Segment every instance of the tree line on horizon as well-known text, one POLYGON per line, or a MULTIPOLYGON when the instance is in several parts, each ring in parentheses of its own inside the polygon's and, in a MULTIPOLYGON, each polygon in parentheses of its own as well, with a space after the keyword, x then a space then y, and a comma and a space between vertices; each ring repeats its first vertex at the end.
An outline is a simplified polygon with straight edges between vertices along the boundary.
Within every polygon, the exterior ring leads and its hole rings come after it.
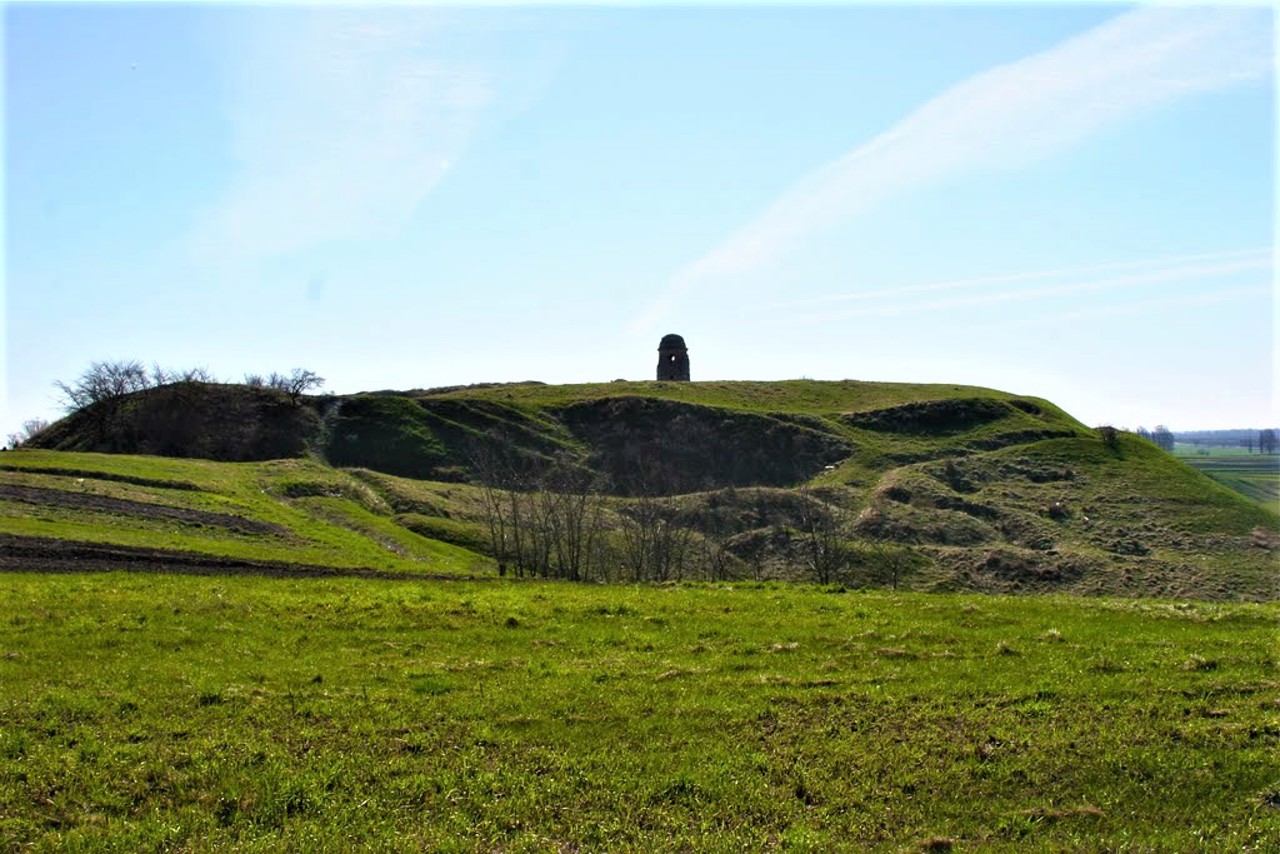
POLYGON ((1259 454, 1273 454, 1280 450, 1280 429, 1273 428, 1255 429, 1251 428, 1243 429, 1183 431, 1177 431, 1176 437, 1178 442, 1200 447, 1240 447, 1251 453, 1256 449, 1259 454))

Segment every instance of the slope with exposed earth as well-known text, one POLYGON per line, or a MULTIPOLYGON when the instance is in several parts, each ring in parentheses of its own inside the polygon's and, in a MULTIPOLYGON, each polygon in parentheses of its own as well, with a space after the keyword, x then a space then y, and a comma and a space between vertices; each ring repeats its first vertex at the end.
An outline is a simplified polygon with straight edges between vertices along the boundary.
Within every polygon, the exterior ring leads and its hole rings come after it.
MULTIPOLYGON (((164 529, 176 549, 256 559, 374 568, 389 562, 409 571, 431 571, 431 561, 488 572, 493 566, 476 553, 491 551, 481 482, 493 481, 495 460, 516 489, 548 489, 547 471, 571 472, 607 495, 597 522, 605 544, 618 540, 638 501, 654 503, 671 521, 691 530, 694 545, 715 543, 721 574, 908 586, 933 590, 1039 591, 1257 599, 1276 598, 1280 516, 1224 488, 1141 439, 1122 433, 1108 440, 1045 400, 973 387, 803 380, 782 382, 625 382, 563 386, 524 383, 288 400, 239 386, 181 383, 114 402, 109 413, 79 412, 53 426, 33 443, 65 452, 25 451, 5 455, 0 532, 125 545, 152 545, 143 531, 164 529), (817 517, 832 521, 843 558, 828 574, 814 570, 817 517), (164 489, 107 478, 140 478, 164 464, 197 489, 164 489), (58 471, 88 470, 95 497, 71 496, 82 485, 58 471), (252 462, 166 461, 117 454, 166 454, 252 462)), ((708 549, 691 549, 679 577, 706 576, 708 549)))

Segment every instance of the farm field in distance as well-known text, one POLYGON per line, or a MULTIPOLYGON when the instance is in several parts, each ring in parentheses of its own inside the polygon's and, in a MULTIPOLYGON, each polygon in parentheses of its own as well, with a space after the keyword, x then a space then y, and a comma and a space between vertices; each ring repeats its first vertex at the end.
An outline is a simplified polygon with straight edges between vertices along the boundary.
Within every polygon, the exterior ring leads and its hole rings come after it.
POLYGON ((1280 455, 1247 453, 1244 448, 1215 446, 1196 446, 1180 444, 1175 447, 1175 456, 1212 478, 1234 490, 1274 509, 1280 509, 1280 455))
POLYGON ((1280 677, 1275 640, 1280 605, 870 592, 764 583, 631 587, 539 583, 185 576, 120 573, 53 575, 6 573, 0 605, 0 848, 7 850, 331 850, 336 845, 384 850, 499 851, 752 850, 1084 850, 1271 851, 1280 849, 1280 677))

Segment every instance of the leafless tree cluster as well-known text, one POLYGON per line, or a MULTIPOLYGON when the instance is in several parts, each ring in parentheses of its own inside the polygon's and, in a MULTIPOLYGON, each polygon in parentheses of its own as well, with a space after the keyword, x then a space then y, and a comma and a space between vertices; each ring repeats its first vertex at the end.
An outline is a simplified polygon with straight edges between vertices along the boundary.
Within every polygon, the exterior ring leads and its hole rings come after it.
POLYGON ((628 581, 655 581, 682 580, 690 570, 694 539, 694 531, 671 501, 662 499, 650 492, 632 499, 620 508, 622 570, 628 581))
POLYGON ((150 377, 152 386, 159 386, 182 382, 216 383, 220 380, 205 367, 197 367, 185 369, 166 369, 158 364, 153 364, 150 377))
POLYGON ((781 561, 818 583, 894 584, 914 566, 914 553, 889 544, 857 543, 841 500, 816 490, 803 489, 788 497, 756 495, 762 506, 752 507, 750 494, 731 492, 728 503, 715 496, 672 496, 659 466, 636 465, 628 478, 625 496, 605 497, 601 481, 567 454, 550 460, 524 455, 492 433, 470 453, 471 467, 480 485, 492 554, 498 559, 502 573, 590 581, 665 582, 690 579, 721 580, 759 576, 765 561, 781 561), (766 551, 739 556, 742 547, 766 551))
MULTIPOLYGON (((155 364, 149 369, 138 359, 93 362, 81 375, 71 382, 58 381, 53 384, 60 393, 63 407, 69 413, 81 412, 96 432, 98 444, 111 444, 120 438, 120 433, 127 421, 126 412, 130 395, 162 387, 184 384, 209 384, 220 382, 207 368, 174 369, 155 364)), ((302 394, 323 384, 324 380, 311 371, 296 367, 289 375, 274 374, 257 385, 280 390, 297 406, 302 394)))
POLYGON ((841 581, 852 561, 852 555, 848 546, 850 521, 844 510, 824 501, 810 489, 802 489, 801 493, 804 499, 798 514, 799 530, 802 535, 801 544, 807 566, 814 580, 822 584, 829 584, 841 581))
POLYGON ((1153 430, 1148 433, 1141 426, 1138 430, 1138 435, 1148 439, 1167 452, 1172 452, 1174 447, 1175 437, 1171 430, 1162 424, 1156 426, 1153 430))
POLYGON ((68 411, 76 411, 104 401, 113 400, 155 385, 145 366, 138 360, 114 361, 94 362, 72 383, 58 381, 53 384, 62 394, 64 408, 68 411))
POLYGON ((254 388, 265 388, 274 389, 286 393, 295 404, 302 395, 309 391, 323 387, 325 380, 312 371, 301 368, 295 368, 287 375, 274 372, 266 376, 251 373, 244 376, 244 384, 254 388))
POLYGON ((21 447, 28 441, 49 426, 49 422, 42 419, 30 419, 23 422, 21 429, 17 432, 8 434, 7 444, 10 449, 16 449, 21 447))
POLYGON ((473 469, 479 478, 491 548, 503 574, 509 569, 518 577, 529 575, 580 581, 604 579, 606 569, 602 495, 595 475, 564 455, 540 464, 515 454, 510 447, 492 438, 477 444, 470 455, 473 469))
MULTIPOLYGON (((116 400, 140 391, 181 382, 218 383, 218 378, 205 367, 181 369, 165 368, 156 363, 149 369, 139 360, 96 361, 72 382, 57 381, 53 385, 60 391, 64 410, 73 412, 101 403, 116 400)), ((323 386, 325 380, 314 372, 303 368, 295 368, 288 374, 273 373, 266 377, 255 374, 245 375, 244 383, 252 387, 275 389, 288 395, 295 404, 303 394, 323 386)))
POLYGON ((180 382, 217 382, 216 378, 204 367, 181 369, 165 368, 156 363, 149 369, 139 360, 95 361, 80 376, 70 383, 58 381, 53 384, 61 393, 64 410, 72 412, 106 401, 110 401, 147 389, 180 382))
POLYGON ((727 578, 734 561, 725 546, 725 538, 699 534, 671 498, 661 497, 662 486, 644 479, 631 481, 632 498, 614 500, 612 509, 607 506, 602 479, 567 454, 540 460, 521 455, 492 434, 474 448, 469 459, 480 484, 492 554, 498 559, 501 572, 584 581, 669 581, 692 577, 727 578))

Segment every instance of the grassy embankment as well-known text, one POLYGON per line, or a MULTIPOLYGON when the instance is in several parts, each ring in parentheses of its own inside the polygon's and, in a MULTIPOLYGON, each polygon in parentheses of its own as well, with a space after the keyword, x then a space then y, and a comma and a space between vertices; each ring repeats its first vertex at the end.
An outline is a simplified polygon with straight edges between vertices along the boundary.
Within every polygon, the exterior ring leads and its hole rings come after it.
MULTIPOLYGON (((424 573, 488 573, 486 520, 475 489, 467 486, 469 444, 484 438, 535 466, 561 454, 623 493, 639 462, 656 468, 667 488, 666 511, 703 532, 718 524, 738 577, 804 578, 805 501, 842 517, 842 538, 855 557, 836 576, 849 585, 886 584, 874 551, 883 544, 907 550, 911 571, 899 580, 904 588, 935 591, 1042 592, 1266 600, 1278 593, 1275 551, 1280 539, 1280 517, 1129 434, 1108 445, 1100 436, 1046 401, 973 387, 854 382, 791 381, 678 383, 637 382, 552 386, 529 384, 349 397, 325 405, 329 440, 299 438, 295 444, 329 448, 329 460, 353 466, 336 470, 309 460, 223 464, 149 457, 22 451, 0 459, 0 533, 173 549, 234 557, 424 573), (153 512, 151 504, 215 515, 203 518, 153 512), (85 491, 125 504, 91 504, 76 495, 85 491), (216 515, 250 519, 252 531, 216 515)), ((626 498, 614 494, 600 520, 611 549, 591 577, 627 577, 618 546, 626 498)), ((168 398, 152 396, 130 409, 140 424, 169 423, 147 408, 168 398)), ((218 386, 208 393, 234 397, 235 388, 218 386)), ((75 445, 69 426, 58 440, 75 445)))
POLYGON ((842 592, 791 586, 629 588, 570 585, 96 575, 54 577, 13 574, 0 593, 0 848, 7 850, 406 850, 1082 850, 1269 851, 1280 849, 1280 683, 1275 642, 1278 606, 842 592))
POLYGON ((474 552, 416 534, 395 522, 393 511, 379 495, 352 474, 307 460, 285 460, 255 463, 228 463, 170 458, 25 450, 0 456, 0 534, 180 552, 246 561, 264 561, 423 574, 489 574, 492 562, 474 552))

